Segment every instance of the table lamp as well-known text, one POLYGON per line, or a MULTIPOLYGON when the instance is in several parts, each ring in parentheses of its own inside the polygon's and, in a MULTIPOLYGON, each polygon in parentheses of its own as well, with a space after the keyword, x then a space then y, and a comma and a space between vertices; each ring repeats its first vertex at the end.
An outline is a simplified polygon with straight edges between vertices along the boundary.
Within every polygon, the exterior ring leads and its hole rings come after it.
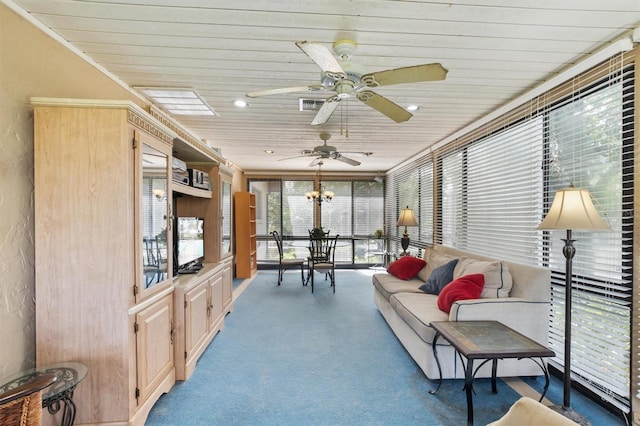
POLYGON ((408 255, 407 250, 409 246, 410 240, 407 229, 408 226, 418 226, 418 223, 415 217, 413 210, 408 207, 401 210, 397 223, 397 226, 404 226, 404 233, 401 239, 401 245, 403 249, 402 257, 408 255))

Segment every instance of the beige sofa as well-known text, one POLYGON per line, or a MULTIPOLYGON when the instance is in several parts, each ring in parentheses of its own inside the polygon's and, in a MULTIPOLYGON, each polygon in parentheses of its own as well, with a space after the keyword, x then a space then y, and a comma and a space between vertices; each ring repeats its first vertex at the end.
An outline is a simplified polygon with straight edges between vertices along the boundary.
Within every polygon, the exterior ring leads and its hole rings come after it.
MULTIPOLYGON (((549 269, 493 259, 448 247, 437 245, 424 251, 424 260, 428 263, 415 278, 404 281, 386 272, 374 274, 372 278, 375 304, 397 337, 428 378, 438 379, 438 370, 432 348, 432 342, 436 332, 430 327, 430 321, 483 320, 497 320, 547 347, 548 337, 550 294, 550 274, 549 269), (471 273, 484 273, 485 285, 480 299, 456 301, 448 314, 438 308, 436 295, 426 293, 419 289, 433 270, 455 258, 459 260, 454 271, 454 278, 471 273)), ((464 378, 464 369, 453 348, 443 339, 438 339, 438 352, 443 378, 464 378)), ((498 362, 498 377, 519 376, 537 376, 543 374, 539 366, 530 360, 519 360, 511 359, 498 362)), ((491 377, 491 363, 487 363, 478 372, 476 377, 491 377)))

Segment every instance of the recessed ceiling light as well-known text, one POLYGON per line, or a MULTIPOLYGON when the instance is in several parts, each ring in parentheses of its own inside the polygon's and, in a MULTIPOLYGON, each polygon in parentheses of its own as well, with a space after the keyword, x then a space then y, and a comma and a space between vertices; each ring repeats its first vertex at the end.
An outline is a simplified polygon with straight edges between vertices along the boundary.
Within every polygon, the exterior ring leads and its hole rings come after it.
POLYGON ((409 111, 413 111, 411 112, 417 111, 421 109, 421 106, 417 105, 410 105, 405 108, 409 111))
POLYGON ((194 89, 188 88, 174 88, 152 87, 133 87, 139 91, 170 114, 175 115, 206 116, 215 116, 219 115, 215 111, 194 89))
POLYGON ((272 150, 265 150, 264 152, 267 154, 272 154, 275 152, 272 150))
POLYGON ((246 100, 239 99, 237 101, 236 99, 233 103, 234 106, 240 108, 245 108, 249 106, 248 102, 244 101, 246 100))

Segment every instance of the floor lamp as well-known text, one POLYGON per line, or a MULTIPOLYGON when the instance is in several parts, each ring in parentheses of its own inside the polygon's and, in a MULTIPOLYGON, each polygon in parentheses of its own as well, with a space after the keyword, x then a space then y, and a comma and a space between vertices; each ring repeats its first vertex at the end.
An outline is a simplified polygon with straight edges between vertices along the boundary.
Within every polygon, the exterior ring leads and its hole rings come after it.
POLYGON ((572 260, 575 254, 574 239, 572 239, 572 230, 589 231, 607 231, 611 229, 600 217, 593 204, 590 192, 585 189, 578 189, 571 185, 570 187, 556 192, 553 202, 545 218, 538 227, 539 230, 557 230, 562 229, 566 230, 566 236, 564 240, 563 254, 566 260, 565 283, 565 321, 564 354, 563 401, 562 406, 556 406, 552 408, 579 424, 588 425, 588 421, 571 409, 570 402, 571 378, 571 364, 572 286, 572 260))
POLYGON ((401 210, 397 223, 397 226, 405 226, 403 237, 401 239, 401 245, 403 249, 402 257, 408 255, 407 250, 409 246, 410 240, 407 229, 408 226, 418 226, 418 223, 415 217, 413 210, 408 207, 401 210))

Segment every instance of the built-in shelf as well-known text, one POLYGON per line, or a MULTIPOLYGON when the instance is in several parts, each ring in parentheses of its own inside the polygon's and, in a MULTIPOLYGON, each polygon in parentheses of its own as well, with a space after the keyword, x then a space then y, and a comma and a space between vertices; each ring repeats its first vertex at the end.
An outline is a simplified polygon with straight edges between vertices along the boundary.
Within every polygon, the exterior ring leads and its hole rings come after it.
POLYGON ((172 191, 177 192, 184 194, 196 197, 205 198, 212 198, 212 191, 196 188, 176 182, 172 182, 172 191))

